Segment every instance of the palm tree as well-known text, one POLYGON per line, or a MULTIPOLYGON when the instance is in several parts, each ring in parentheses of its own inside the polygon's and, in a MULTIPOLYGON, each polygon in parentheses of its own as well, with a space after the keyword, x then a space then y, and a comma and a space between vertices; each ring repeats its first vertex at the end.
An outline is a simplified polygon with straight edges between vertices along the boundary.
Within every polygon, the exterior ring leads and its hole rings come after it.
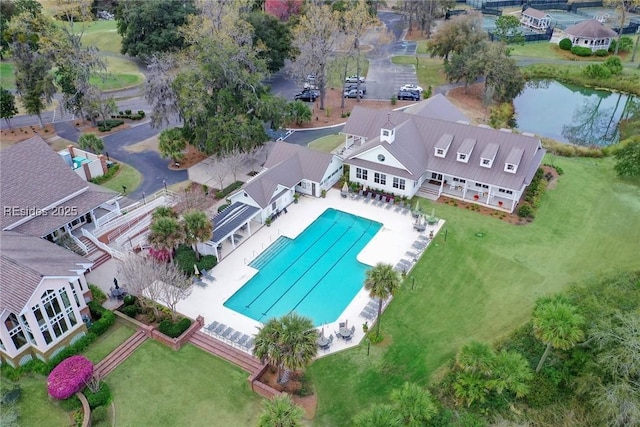
POLYGON ((394 294, 399 287, 400 283, 400 279, 397 273, 393 270, 393 266, 389 264, 379 263, 376 266, 366 272, 365 287, 369 292, 370 297, 379 299, 379 303, 377 321, 377 335, 380 335, 381 316, 383 300, 394 294))
POLYGON ((462 370, 466 372, 477 373, 483 376, 490 376, 492 373, 492 367, 495 354, 492 348, 488 344, 476 341, 473 341, 463 346, 456 356, 456 365, 462 370))
POLYGON ((192 245, 197 259, 200 260, 200 255, 197 248, 197 243, 208 241, 212 236, 212 223, 207 216, 205 212, 201 211, 191 211, 184 214, 183 219, 183 223, 185 234, 185 243, 192 245))
POLYGON ((354 425, 357 427, 398 427, 402 426, 402 422, 400 414, 396 410, 395 408, 387 404, 379 404, 357 415, 354 420, 354 425))
POLYGON ((533 377, 533 373, 528 362, 521 353, 514 351, 509 351, 501 350, 495 357, 493 363, 493 370, 492 378, 487 381, 487 387, 492 390, 495 390, 498 394, 502 394, 506 390, 514 393, 519 399, 529 393, 529 383, 533 377))
POLYGON ((302 426, 302 421, 304 414, 304 412, 302 408, 294 403, 288 394, 282 394, 274 397, 273 399, 264 401, 264 410, 259 419, 258 427, 297 427, 302 426))
POLYGON ((418 427, 426 425, 428 421, 437 413, 437 408, 429 391, 413 383, 405 382, 401 388, 392 391, 391 398, 395 404, 401 418, 403 426, 418 427))
POLYGON ((148 236, 148 240, 150 244, 159 249, 166 249, 169 253, 170 261, 173 262, 173 251, 176 246, 184 241, 184 233, 177 220, 169 217, 159 217, 152 222, 150 226, 150 232, 148 236))
POLYGON ((152 213, 152 219, 156 219, 162 217, 178 218, 177 217, 177 215, 173 208, 169 206, 158 206, 152 213))
POLYGON ((544 363, 552 348, 567 350, 571 348, 584 338, 584 332, 583 330, 584 320, 583 316, 578 313, 575 307, 565 300, 561 298, 539 300, 533 314, 533 324, 534 336, 546 344, 546 348, 536 368, 536 372, 540 371, 544 363))
POLYGON ((468 372, 462 371, 457 374, 456 379, 453 385, 454 394, 458 400, 470 406, 477 401, 482 403, 486 401, 487 389, 486 385, 487 381, 482 375, 476 372, 468 372))
POLYGON ((276 367, 278 371, 278 382, 282 382, 282 368, 289 370, 296 370, 308 365, 317 354, 317 342, 318 334, 311 319, 292 312, 278 319, 270 319, 259 331, 255 338, 253 354, 260 359, 276 367))

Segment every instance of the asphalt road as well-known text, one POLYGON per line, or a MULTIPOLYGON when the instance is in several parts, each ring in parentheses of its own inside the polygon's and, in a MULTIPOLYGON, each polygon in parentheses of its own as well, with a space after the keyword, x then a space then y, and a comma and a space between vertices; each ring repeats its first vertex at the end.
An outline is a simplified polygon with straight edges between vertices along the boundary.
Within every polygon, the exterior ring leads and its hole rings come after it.
MULTIPOLYGON (((152 128, 149 121, 104 137, 105 151, 109 157, 126 163, 138 170, 142 175, 141 185, 127 196, 136 199, 141 199, 143 194, 149 195, 162 188, 165 184, 170 185, 184 181, 188 179, 188 174, 186 170, 175 171, 168 169, 168 160, 161 158, 156 151, 130 152, 124 148, 158 134, 160 130, 152 128)), ((58 135, 66 139, 76 142, 80 135, 73 122, 60 122, 55 124, 58 135)))

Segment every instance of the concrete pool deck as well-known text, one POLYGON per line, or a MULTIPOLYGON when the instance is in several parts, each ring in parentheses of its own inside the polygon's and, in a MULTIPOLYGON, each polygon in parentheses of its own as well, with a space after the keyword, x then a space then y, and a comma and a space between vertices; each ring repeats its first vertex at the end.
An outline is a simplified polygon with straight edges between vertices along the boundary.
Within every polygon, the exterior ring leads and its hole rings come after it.
MULTIPOLYGON (((396 207, 378 206, 370 202, 341 197, 339 190, 331 189, 325 198, 301 197, 299 203, 290 205, 287 209, 288 213, 282 215, 274 221, 270 227, 263 226, 249 237, 245 238, 235 250, 222 259, 210 273, 215 278, 214 282, 203 278, 204 286, 195 285, 190 296, 178 304, 177 310, 192 318, 203 315, 206 326, 214 321, 222 323, 244 334, 253 336, 263 324, 223 306, 224 302, 246 283, 258 271, 247 265, 280 236, 294 238, 322 214, 329 207, 379 222, 384 225, 380 230, 362 250, 357 257, 360 262, 372 266, 379 262, 388 263, 394 265, 406 256, 407 251, 419 253, 412 245, 420 234, 428 234, 433 230, 435 235, 444 223, 443 219, 433 226, 427 226, 426 232, 420 233, 413 229, 414 221, 410 214, 395 212, 396 207)), ((339 330, 339 322, 347 322, 349 326, 355 325, 355 334, 350 342, 335 338, 329 350, 319 350, 318 357, 358 345, 364 335, 361 325, 367 320, 359 315, 370 300, 367 290, 362 288, 335 322, 323 325, 317 329, 323 329, 326 336, 339 330)))

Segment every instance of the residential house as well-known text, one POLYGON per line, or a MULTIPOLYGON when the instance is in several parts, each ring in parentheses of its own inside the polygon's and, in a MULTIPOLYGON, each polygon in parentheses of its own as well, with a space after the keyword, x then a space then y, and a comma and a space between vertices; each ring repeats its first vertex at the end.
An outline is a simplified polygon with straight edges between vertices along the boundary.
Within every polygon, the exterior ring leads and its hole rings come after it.
POLYGON ((612 41, 617 37, 617 33, 604 25, 596 19, 591 19, 569 27, 564 30, 564 32, 571 41, 574 46, 578 46, 590 48, 594 52, 598 50, 608 50, 612 41))
POLYGON ((551 16, 545 12, 529 7, 521 12, 520 23, 523 25, 537 30, 546 31, 549 27, 551 23, 551 16))
POLYGON ((343 165, 342 161, 337 155, 320 152, 301 146, 278 141, 274 145, 264 165, 264 170, 247 182, 235 193, 229 196, 231 205, 213 219, 213 235, 210 241, 201 246, 202 252, 214 254, 220 259, 220 246, 228 240, 234 249, 241 230, 251 234, 251 222, 255 221, 260 224, 265 224, 278 215, 289 205, 294 202, 294 194, 298 193, 319 198, 341 178, 343 165))
POLYGON ((39 135, 0 151, 0 200, 2 207, 0 222, 1 229, 43 238, 52 241, 58 241, 65 238, 77 240, 72 231, 88 223, 94 223, 100 216, 108 214, 120 214, 117 193, 85 181, 66 162, 61 155, 52 150, 39 135))
POLYGON ((58 352, 84 335, 87 330, 84 322, 89 318, 89 311, 86 303, 91 297, 84 274, 92 264, 89 260, 57 245, 37 237, 10 231, 2 231, 0 235, 2 243, 0 257, 0 361, 16 367, 36 358, 47 361, 58 352))
MULTIPOLYGON (((513 212, 524 191, 540 165, 545 152, 539 139, 531 135, 513 133, 508 130, 498 130, 483 126, 448 120, 443 116, 437 117, 423 116, 410 112, 372 110, 356 105, 342 131, 346 136, 344 163, 349 166, 349 179, 371 189, 408 197, 418 194, 435 199, 442 195, 476 203, 509 212, 513 212)), ((454 119, 462 113, 449 115, 454 119)))

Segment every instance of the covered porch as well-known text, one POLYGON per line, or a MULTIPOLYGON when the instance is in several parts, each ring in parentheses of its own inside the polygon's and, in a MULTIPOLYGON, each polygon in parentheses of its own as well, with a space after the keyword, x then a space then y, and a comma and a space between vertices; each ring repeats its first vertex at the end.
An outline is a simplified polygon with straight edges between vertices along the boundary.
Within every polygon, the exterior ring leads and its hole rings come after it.
POLYGON ((213 225, 213 229, 212 238, 203 245, 202 251, 216 256, 219 260, 235 249, 240 242, 250 236, 262 226, 261 222, 255 218, 260 216, 262 209, 240 202, 235 202, 230 206, 221 212, 212 219, 213 225))

